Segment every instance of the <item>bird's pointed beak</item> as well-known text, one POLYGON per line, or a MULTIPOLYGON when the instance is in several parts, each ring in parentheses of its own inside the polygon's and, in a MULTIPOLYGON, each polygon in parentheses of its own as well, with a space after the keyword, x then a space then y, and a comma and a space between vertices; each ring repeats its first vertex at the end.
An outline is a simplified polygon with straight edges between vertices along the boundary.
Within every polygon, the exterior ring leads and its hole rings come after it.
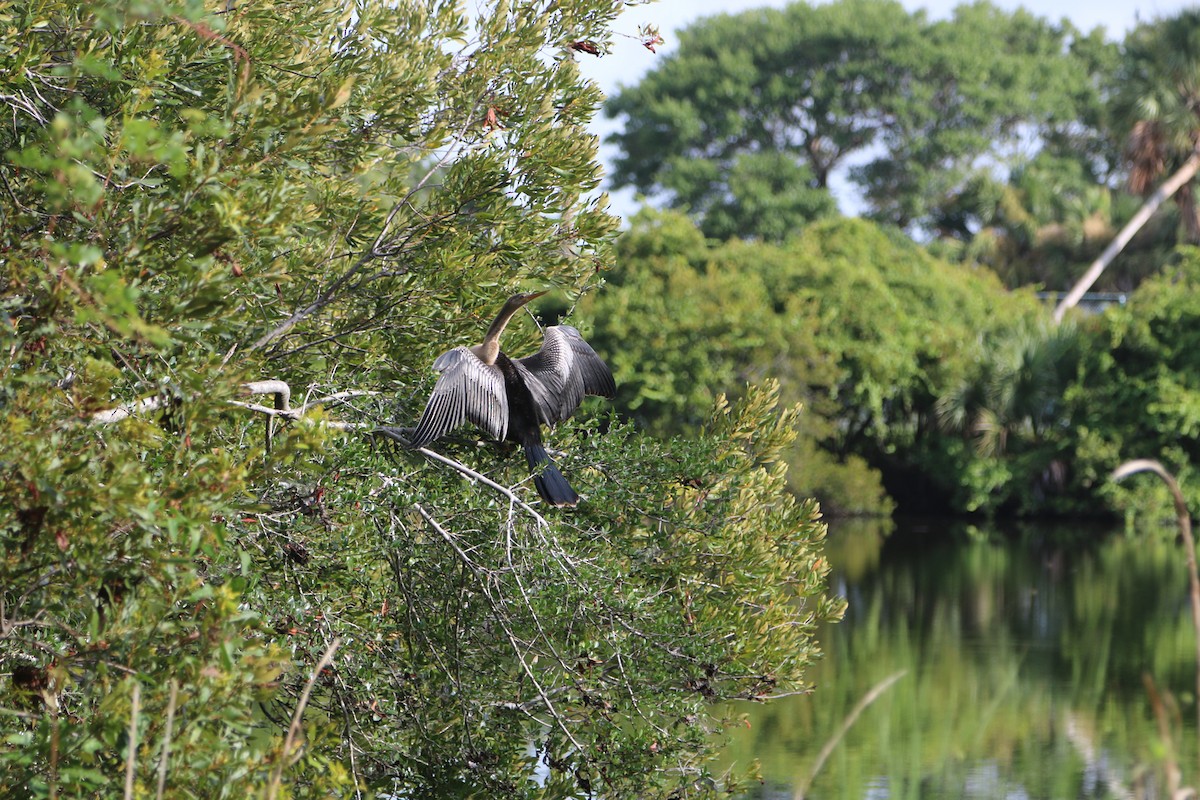
POLYGON ((548 293, 550 290, 545 290, 534 293, 527 294, 525 301, 526 303, 531 301, 548 293))

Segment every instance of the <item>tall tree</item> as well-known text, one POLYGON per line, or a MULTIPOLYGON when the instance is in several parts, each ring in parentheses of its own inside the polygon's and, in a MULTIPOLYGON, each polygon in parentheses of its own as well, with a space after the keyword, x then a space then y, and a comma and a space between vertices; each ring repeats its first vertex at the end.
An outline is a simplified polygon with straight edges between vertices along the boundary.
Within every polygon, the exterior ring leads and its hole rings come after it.
POLYGON ((1066 22, 1058 25, 1023 10, 1008 13, 984 1, 957 7, 951 19, 924 24, 914 66, 890 63, 885 67, 902 72, 905 78, 894 96, 881 99, 890 119, 880 138, 886 154, 850 171, 861 188, 874 218, 904 227, 918 226, 940 235, 968 239, 978 232, 958 215, 960 195, 983 174, 1002 181, 1005 172, 1027 159, 1032 148, 1086 156, 1090 168, 1103 173, 1108 167, 1102 132, 1091 125, 1098 120, 1099 87, 1090 73, 1106 51, 1096 43, 1099 33, 1083 36, 1066 22))
POLYGON ((1060 319, 1081 297, 1163 203, 1174 197, 1179 209, 1186 241, 1200 243, 1200 205, 1196 203, 1192 182, 1200 166, 1200 12, 1190 8, 1172 17, 1140 25, 1125 38, 1122 63, 1115 79, 1114 116, 1126 134, 1130 188, 1137 194, 1150 194, 1144 205, 1063 298, 1054 314, 1060 319))
MULTIPOLYGON (((648 193, 666 195, 673 206, 687 209, 701 219, 736 194, 729 177, 738 174, 740 159, 757 154, 776 154, 795 165, 788 170, 810 191, 827 192, 830 174, 848 155, 872 144, 886 120, 875 99, 892 94, 897 75, 879 66, 881 54, 906 51, 920 39, 919 23, 897 3, 889 0, 851 0, 817 7, 798 2, 783 10, 765 9, 708 18, 680 33, 680 48, 636 86, 623 90, 608 103, 607 114, 626 119, 623 130, 612 137, 623 153, 616 159, 613 184, 635 186, 648 193)), ((793 230, 814 215, 783 208, 776 210, 793 230)))
POLYGON ((607 291, 587 300, 582 310, 594 319, 592 338, 598 347, 616 352, 612 365, 619 384, 617 404, 642 425, 675 433, 695 429, 714 395, 737 392, 763 376, 778 379, 784 398, 804 403, 800 445, 792 454, 796 489, 819 496, 823 505, 841 512, 874 513, 881 509, 880 477, 889 483, 899 504, 935 503, 951 492, 962 473, 938 474, 945 461, 933 462, 947 439, 937 420, 937 398, 974 372, 979 339, 998 340, 1008 328, 1043 313, 1031 295, 1007 293, 986 269, 968 269, 936 259, 893 229, 863 220, 838 219, 815 222, 784 244, 707 239, 681 212, 644 210, 618 242, 619 257, 607 291))
MULTIPOLYGON (((1200 142, 1200 10, 1188 9, 1175 16, 1137 26, 1124 42, 1124 56, 1117 77, 1115 115, 1128 128, 1127 153, 1130 188, 1137 194, 1149 194, 1163 175, 1177 174, 1195 153, 1200 142)), ((1173 196, 1180 209, 1186 241, 1200 244, 1200 211, 1190 182, 1185 181, 1173 196)))
MULTIPOLYGON (((796 176, 811 190, 826 191, 831 173, 857 157, 871 159, 850 171, 875 217, 903 226, 939 227, 941 206, 949 203, 982 160, 997 164, 1032 138, 1100 154, 1091 124, 1099 95, 1088 71, 1101 47, 1066 24, 1057 25, 1023 11, 1007 13, 985 3, 959 7, 950 21, 934 22, 890 0, 843 0, 826 4, 794 3, 782 10, 762 10, 707 18, 681 34, 679 49, 637 85, 611 99, 606 113, 627 120, 624 130, 612 137, 622 152, 615 165, 614 184, 635 186, 697 216, 707 231, 713 212, 737 196, 730 177, 747 154, 776 154, 797 164, 796 176)), ((793 204, 774 209, 790 231, 817 214, 793 204)))

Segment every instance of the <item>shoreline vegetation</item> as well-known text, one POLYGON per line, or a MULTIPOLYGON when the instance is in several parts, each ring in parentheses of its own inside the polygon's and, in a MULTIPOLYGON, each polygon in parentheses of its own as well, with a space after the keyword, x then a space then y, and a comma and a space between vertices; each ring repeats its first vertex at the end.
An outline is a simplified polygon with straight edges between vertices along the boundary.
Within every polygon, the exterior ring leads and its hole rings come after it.
MULTIPOLYGON (((0 6, 0 399, 0 793, 14 800, 85 798, 534 798, 706 796, 725 792, 743 776, 711 773, 721 703, 736 698, 762 701, 807 690, 806 671, 819 656, 814 631, 844 608, 825 586, 824 529, 814 502, 789 493, 781 456, 795 438, 796 412, 769 380, 731 400, 715 395, 689 435, 659 439, 593 402, 554 429, 555 458, 582 499, 574 509, 547 508, 523 460, 468 426, 424 449, 401 446, 432 391, 438 355, 477 336, 507 296, 544 292, 567 309, 604 287, 619 223, 599 196, 597 142, 587 129, 603 98, 576 63, 609 43, 621 4, 595 0, 548 4, 406 0, 397 3, 50 0, 0 6)), ((539 302, 505 328, 506 347, 532 353, 554 308, 539 302)))
POLYGON ((785 397, 805 404, 790 480, 799 495, 816 495, 830 515, 902 512, 1017 517, 1096 515, 1128 521, 1165 498, 1162 487, 1113 485, 1105 476, 1128 458, 1155 457, 1176 473, 1192 508, 1200 498, 1195 474, 1199 365, 1194 344, 1200 212, 1192 180, 1200 134, 1200 12, 1192 9, 1141 23, 1118 39, 1023 9, 1003 10, 985 2, 960 6, 941 20, 886 0, 842 0, 713 16, 679 32, 678 46, 637 83, 607 100, 606 114, 618 121, 612 184, 637 190, 648 202, 621 238, 608 288, 588 299, 599 335, 649 346, 625 360, 625 411, 652 431, 686 431, 711 395, 775 376, 785 397), (1099 290, 1125 292, 1130 302, 1096 316, 1034 303, 1034 292, 1068 292, 1086 273, 1099 290), (831 175, 854 192, 859 217, 844 218, 829 192, 831 175))
POLYGON ((712 241, 680 212, 645 210, 617 242, 617 263, 605 289, 582 304, 599 347, 620 350, 617 369, 623 370, 616 403, 641 427, 665 436, 685 432, 715 393, 768 378, 780 380, 782 399, 803 404, 797 441, 789 455, 789 484, 799 496, 817 496, 828 516, 901 513, 1024 518, 1099 517, 1131 521, 1140 514, 1156 515, 1166 491, 1161 486, 1114 484, 1106 477, 1121 461, 1152 454, 1179 472, 1186 499, 1196 508, 1200 490, 1189 465, 1200 456, 1192 431, 1200 401, 1200 349, 1192 344, 1200 322, 1200 249, 1180 245, 1165 261, 1162 271, 1130 292, 1125 303, 1093 316, 1078 311, 1058 325, 1031 289, 1007 290, 989 269, 953 264, 867 220, 838 218, 814 222, 783 243, 712 241))

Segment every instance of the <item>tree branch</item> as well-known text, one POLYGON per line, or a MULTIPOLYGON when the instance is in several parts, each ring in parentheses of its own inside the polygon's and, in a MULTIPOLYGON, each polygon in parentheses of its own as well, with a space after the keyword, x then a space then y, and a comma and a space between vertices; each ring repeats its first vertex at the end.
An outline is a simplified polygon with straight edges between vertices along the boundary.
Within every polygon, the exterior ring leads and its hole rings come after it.
POLYGON ((268 787, 267 796, 268 800, 275 800, 281 781, 284 768, 289 765, 294 744, 299 731, 301 717, 308 702, 314 685, 321 673, 332 661, 333 655, 340 646, 342 640, 338 638, 330 644, 316 666, 300 697, 285 739, 283 749, 268 787))
POLYGON ((113 409, 94 413, 90 420, 89 425, 100 425, 113 424, 135 415, 157 411, 166 405, 168 398, 159 395, 120 405, 113 409))
POLYGON ((500 608, 491 594, 488 583, 484 578, 479 568, 459 546, 452 536, 418 503, 414 503, 414 507, 418 512, 450 546, 478 582, 510 644, 523 670, 537 692, 548 712, 555 720, 560 729, 578 752, 585 752, 584 748, 575 738, 571 732, 570 727, 558 711, 546 690, 534 674, 522 652, 517 639, 500 608))
MULTIPOLYGON (((318 406, 355 397, 374 396, 379 392, 367 390, 346 390, 307 401, 299 407, 290 406, 292 393, 289 384, 280 380, 264 380, 242 384, 240 388, 245 395, 253 396, 267 394, 275 395, 276 403, 274 408, 246 402, 233 400, 225 401, 228 405, 243 408, 274 417, 281 417, 294 420, 299 419, 312 409, 318 406)), ((120 405, 114 408, 93 413, 89 421, 89 425, 103 425, 114 424, 130 417, 161 410, 174 399, 163 395, 156 395, 120 405)), ((332 426, 341 429, 350 429, 358 427, 355 423, 328 422, 332 426)))
POLYGON ((426 448, 412 448, 407 438, 402 434, 398 428, 387 426, 381 426, 372 430, 371 434, 380 434, 397 442, 406 448, 412 449, 433 460, 451 467, 475 482, 479 482, 499 492, 515 504, 527 511, 540 525, 549 527, 549 523, 531 506, 521 499, 510 489, 473 470, 459 462, 453 459, 426 448))
MULTIPOLYGON (((395 203, 384 220, 379 233, 368 250, 362 254, 352 266, 308 305, 294 313, 270 331, 263 335, 250 346, 250 350, 259 350, 285 334, 302 321, 335 300, 340 290, 355 277, 364 266, 383 255, 382 247, 400 210, 404 207, 451 158, 457 151, 458 147, 450 146, 445 152, 401 199, 395 203)), ((473 115, 468 113, 466 121, 454 141, 461 140, 471 122, 473 115)))
POLYGON ((1070 290, 1054 310, 1054 322, 1060 322, 1068 309, 1076 305, 1082 297, 1139 230, 1143 227, 1160 205, 1172 196, 1200 170, 1200 152, 1194 152, 1174 175, 1160 186, 1146 201, 1140 209, 1118 233, 1102 253, 1070 290))

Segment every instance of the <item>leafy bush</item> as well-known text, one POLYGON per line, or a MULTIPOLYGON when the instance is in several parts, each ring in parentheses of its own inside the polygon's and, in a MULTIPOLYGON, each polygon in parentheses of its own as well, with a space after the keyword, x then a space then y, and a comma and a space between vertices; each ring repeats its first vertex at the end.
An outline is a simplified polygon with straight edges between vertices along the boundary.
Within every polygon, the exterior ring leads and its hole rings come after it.
MULTIPOLYGON (((389 794, 415 798, 489 794, 650 796, 719 788, 705 773, 717 699, 764 696, 803 686, 815 625, 838 611, 823 594, 822 528, 811 505, 790 497, 779 461, 795 420, 767 389, 710 406, 704 434, 668 443, 586 413, 553 435, 565 468, 589 497, 576 512, 543 513, 507 451, 457 438, 443 445, 457 461, 398 451, 366 435, 379 424, 413 420, 428 392, 434 355, 479 333, 506 293, 522 285, 557 286, 574 301, 609 266, 615 219, 582 194, 597 186, 596 141, 584 129, 600 98, 578 73, 573 42, 607 44, 613 4, 480 5, 470 27, 454 2, 226 4, 216 13, 195 0, 152 0, 120 7, 100 0, 16 6, 0 12, 0 96, 13 123, 0 131, 0 348, 5 353, 0 398, 0 795, 21 797, 155 796, 220 797, 389 794)), ((516 352, 533 344, 534 330, 517 323, 505 343, 516 352)))
MULTIPOLYGON (((1088 328, 1094 342, 1070 395, 1073 422, 1081 431, 1076 468, 1090 479, 1131 458, 1155 458, 1177 475, 1191 508, 1200 505, 1200 488, 1196 483, 1193 465, 1200 463, 1196 434, 1200 431, 1200 345, 1196 329, 1200 319, 1200 248, 1181 247, 1172 262, 1160 275, 1146 281, 1123 306, 1111 308, 1088 328)), ((1159 486, 1143 481, 1126 481, 1118 486, 1103 486, 1104 495, 1117 511, 1129 514, 1140 508, 1170 509, 1170 505, 1159 486), (1144 493, 1153 492, 1151 501, 1144 493)))
POLYGON ((823 220, 806 227, 784 245, 739 241, 717 243, 706 239, 679 213, 643 211, 618 242, 618 265, 606 290, 583 307, 594 321, 595 338, 602 348, 618 353, 612 364, 621 386, 617 404, 641 424, 655 430, 678 433, 694 426, 713 396, 769 376, 779 379, 785 399, 804 404, 799 449, 793 453, 793 484, 803 495, 812 492, 830 509, 844 513, 888 513, 892 507, 883 486, 903 505, 919 509, 925 493, 931 506, 945 509, 959 476, 939 474, 943 464, 925 460, 946 436, 938 420, 937 401, 972 372, 986 342, 1041 313, 1031 296, 1008 294, 990 272, 940 262, 900 235, 863 220, 823 220))

